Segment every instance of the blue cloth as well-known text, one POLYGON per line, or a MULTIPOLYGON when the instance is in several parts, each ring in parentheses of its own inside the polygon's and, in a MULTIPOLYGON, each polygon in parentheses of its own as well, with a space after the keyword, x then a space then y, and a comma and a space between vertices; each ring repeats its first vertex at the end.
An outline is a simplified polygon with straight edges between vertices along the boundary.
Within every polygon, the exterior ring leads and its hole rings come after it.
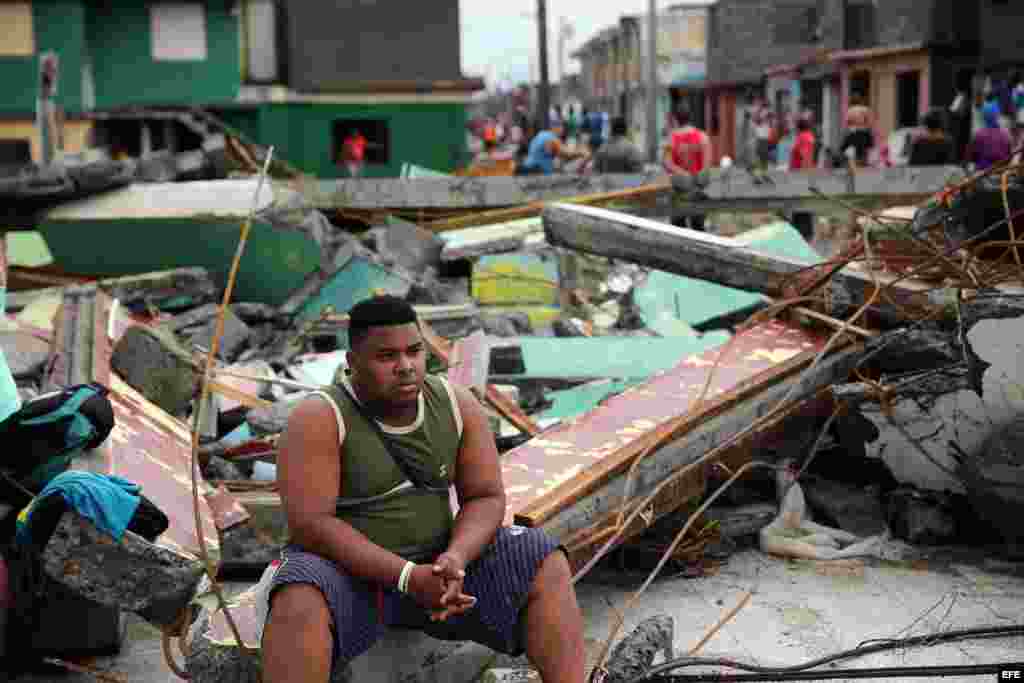
POLYGON ((554 156, 547 149, 547 142, 558 139, 553 132, 547 130, 539 132, 530 143, 528 149, 527 156, 524 162, 524 168, 531 170, 539 170, 545 174, 551 174, 554 170, 554 156))
POLYGON ((991 128, 1000 128, 1000 118, 1001 112, 998 104, 991 101, 986 103, 985 103, 982 109, 982 116, 986 127, 991 128))
POLYGON ((140 502, 139 493, 141 489, 138 485, 118 477, 78 471, 69 471, 54 477, 19 515, 17 522, 17 540, 22 543, 30 541, 29 526, 32 508, 35 502, 53 495, 61 495, 69 506, 79 514, 93 522, 97 528, 117 540, 121 539, 131 520, 140 502))

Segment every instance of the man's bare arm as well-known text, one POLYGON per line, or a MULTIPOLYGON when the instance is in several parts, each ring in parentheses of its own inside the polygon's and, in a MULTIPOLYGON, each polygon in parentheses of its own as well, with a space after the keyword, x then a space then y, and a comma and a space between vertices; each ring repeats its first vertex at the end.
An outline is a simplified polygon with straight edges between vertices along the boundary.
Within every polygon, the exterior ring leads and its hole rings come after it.
POLYGON ((498 452, 485 413, 478 400, 467 389, 452 386, 455 391, 463 421, 463 435, 456 468, 455 484, 460 506, 448 550, 457 553, 467 564, 476 559, 493 539, 505 516, 506 500, 498 452))
POLYGON ((306 550, 334 561, 352 575, 370 581, 387 585, 396 585, 405 560, 374 543, 335 514, 337 496, 340 492, 341 464, 339 445, 344 434, 339 435, 338 422, 330 405, 322 398, 309 398, 297 407, 289 419, 288 426, 279 444, 278 467, 278 484, 287 519, 292 541, 306 550))

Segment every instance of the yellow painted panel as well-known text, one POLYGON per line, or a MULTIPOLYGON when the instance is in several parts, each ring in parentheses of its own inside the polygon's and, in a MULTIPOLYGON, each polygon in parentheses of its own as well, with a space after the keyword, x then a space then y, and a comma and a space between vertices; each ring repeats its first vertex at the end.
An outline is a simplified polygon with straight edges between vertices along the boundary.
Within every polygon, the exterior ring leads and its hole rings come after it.
POLYGON ((0 56, 31 56, 35 54, 35 47, 32 14, 32 3, 27 0, 7 0, 0 3, 0 27, 3 27, 3 38, 0 42, 0 56))

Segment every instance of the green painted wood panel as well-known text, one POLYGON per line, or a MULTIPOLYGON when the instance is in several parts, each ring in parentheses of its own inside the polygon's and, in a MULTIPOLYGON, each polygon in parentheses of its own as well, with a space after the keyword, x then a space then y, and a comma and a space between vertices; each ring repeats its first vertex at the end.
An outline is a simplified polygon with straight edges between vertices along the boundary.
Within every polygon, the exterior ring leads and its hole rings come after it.
POLYGON ((30 57, 0 57, 0 81, 3 85, 3 94, 0 98, 0 111, 23 114, 34 115, 38 90, 39 54, 49 50, 56 52, 60 60, 60 73, 56 102, 70 114, 82 111, 82 70, 83 55, 86 48, 85 35, 85 12, 81 0, 35 0, 32 4, 36 54, 30 57))
MULTIPOLYGON (((39 226, 55 262, 67 271, 104 277, 115 277, 176 268, 201 266, 207 268, 218 285, 223 287, 238 244, 241 226, 238 221, 171 219, 122 220, 49 221, 39 226)), ((318 245, 304 233, 275 229, 258 219, 253 224, 239 268, 233 300, 279 305, 320 265, 321 253, 318 245)))
POLYGON ((259 139, 262 144, 275 144, 275 153, 306 172, 321 178, 345 178, 345 169, 332 160, 333 122, 346 119, 379 119, 387 122, 390 138, 390 156, 387 164, 368 164, 365 169, 366 177, 398 177, 403 163, 407 162, 444 172, 451 172, 464 160, 466 152, 466 105, 449 103, 361 104, 296 103, 265 104, 261 109, 259 139))
POLYGON ((89 3, 86 23, 96 85, 96 107, 103 108, 130 105, 159 104, 201 104, 234 101, 240 88, 239 18, 231 15, 229 2, 214 0, 205 3, 207 55, 203 61, 153 61, 149 3, 141 3, 128 0, 99 0, 89 3))

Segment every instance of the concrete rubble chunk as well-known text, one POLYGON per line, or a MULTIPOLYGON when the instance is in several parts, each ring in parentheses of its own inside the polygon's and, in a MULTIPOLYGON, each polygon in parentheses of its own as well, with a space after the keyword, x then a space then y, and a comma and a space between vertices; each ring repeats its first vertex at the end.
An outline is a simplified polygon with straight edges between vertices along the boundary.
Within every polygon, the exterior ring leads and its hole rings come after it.
POLYGON ((229 308, 240 319, 247 324, 252 325, 262 323, 273 322, 278 319, 278 314, 275 308, 267 304, 256 302, 240 302, 231 304, 229 308))
POLYGON ((932 491, 926 492, 910 488, 903 488, 893 491, 889 496, 887 502, 887 515, 889 527, 896 537, 915 545, 941 545, 953 540, 957 532, 957 523, 950 504, 941 493, 932 491))
POLYGON ((169 626, 174 623, 191 600, 204 572, 202 562, 194 557, 178 553, 150 543, 128 530, 119 542, 101 532, 89 521, 72 512, 65 512, 42 553, 43 569, 50 577, 84 597, 100 604, 135 612, 153 624, 169 626))
MULTIPOLYGON (((210 349, 216 330, 219 307, 215 304, 208 304, 176 316, 166 323, 166 327, 185 339, 188 344, 200 346, 204 349, 210 349)), ((234 359, 248 344, 251 334, 249 327, 229 308, 225 311, 224 327, 217 356, 226 360, 234 359)))
POLYGON ((289 417, 302 400, 306 398, 307 394, 303 393, 275 402, 271 407, 253 409, 248 413, 246 420, 253 430, 255 436, 262 436, 282 433, 286 429, 289 417))
POLYGON ((437 235, 410 222, 398 219, 390 218, 386 225, 374 227, 366 235, 385 262, 390 261, 406 269, 414 275, 421 275, 429 266, 436 266, 439 262, 444 243, 437 235))
POLYGON ((514 337, 522 335, 529 335, 533 333, 532 326, 526 313, 516 311, 507 313, 494 313, 486 312, 481 314, 481 321, 484 332, 488 335, 502 337, 514 337))
POLYGON ((168 330, 135 325, 128 329, 114 347, 111 358, 111 366, 125 382, 138 391, 147 399, 171 415, 178 416, 184 414, 195 392, 200 375, 193 365, 192 358, 168 330))
POLYGON ((4 355, 12 375, 16 379, 27 379, 37 377, 50 356, 50 348, 48 343, 34 336, 25 333, 0 331, 0 350, 4 355))
POLYGON ((214 301, 218 293, 217 288, 206 269, 196 267, 133 276, 101 281, 99 285, 111 298, 119 300, 125 307, 144 309, 150 306, 163 310, 180 310, 197 306, 214 301))
POLYGON ((858 536, 867 537, 882 533, 887 525, 878 487, 856 487, 816 477, 807 477, 803 484, 804 491, 807 501, 813 509, 825 514, 828 519, 827 526, 834 526, 858 536))
POLYGON ((657 615, 643 621, 614 647, 607 663, 607 675, 606 679, 610 683, 623 683, 633 680, 647 672, 651 667, 657 654, 663 653, 666 661, 673 658, 674 624, 672 617, 665 615, 657 615))

